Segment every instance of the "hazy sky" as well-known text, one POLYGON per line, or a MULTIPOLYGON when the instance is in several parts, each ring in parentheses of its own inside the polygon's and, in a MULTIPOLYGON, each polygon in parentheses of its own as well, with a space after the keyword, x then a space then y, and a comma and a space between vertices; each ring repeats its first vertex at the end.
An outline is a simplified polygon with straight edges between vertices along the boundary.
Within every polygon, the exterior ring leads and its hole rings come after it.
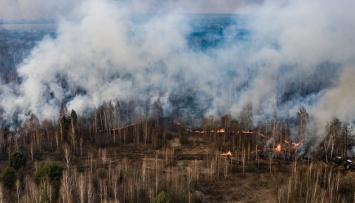
MULTIPOLYGON (((167 12, 176 11, 190 13, 234 13, 239 11, 237 10, 246 5, 254 4, 256 2, 260 2, 263 0, 185 0, 111 0, 113 1, 130 5, 128 7, 134 12, 143 13, 167 12)), ((70 0, 59 0, 61 1, 53 0, 0 0, 0 20, 38 20, 55 19, 59 17, 68 16, 74 8, 78 7, 83 0, 78 0, 74 1, 70 0)))

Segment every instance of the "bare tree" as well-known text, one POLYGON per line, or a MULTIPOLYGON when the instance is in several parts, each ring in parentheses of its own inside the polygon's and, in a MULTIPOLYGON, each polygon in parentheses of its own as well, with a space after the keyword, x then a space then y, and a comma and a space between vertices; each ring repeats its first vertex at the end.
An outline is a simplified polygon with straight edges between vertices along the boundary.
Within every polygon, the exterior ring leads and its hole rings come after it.
MULTIPOLYGON (((120 128, 121 126, 121 105, 119 101, 117 100, 114 107, 114 125, 116 128, 120 128)), ((121 130, 115 131, 117 130, 113 131, 114 135, 114 144, 116 144, 116 133, 121 134, 121 130)), ((120 135, 119 138, 120 140, 120 135)))
POLYGON ((21 183, 19 179, 17 179, 16 182, 16 194, 17 202, 20 203, 21 201, 20 202, 21 190, 21 183))
POLYGON ((307 132, 307 125, 309 117, 309 116, 304 106, 300 107, 299 112, 297 112, 297 117, 298 135, 298 141, 301 142, 304 138, 307 132))
POLYGON ((223 142, 225 145, 226 141, 226 134, 230 135, 231 130, 230 127, 231 129, 231 124, 232 118, 230 114, 227 114, 221 117, 221 122, 224 129, 223 136, 223 142))
POLYGON ((273 118, 271 122, 272 136, 276 141, 277 139, 277 112, 275 111, 273 115, 273 118))
POLYGON ((155 101, 153 104, 152 109, 153 117, 157 123, 159 120, 159 119, 163 117, 163 110, 161 102, 158 100, 159 101, 155 101))
POLYGON ((251 102, 248 102, 243 108, 241 112, 240 111, 239 119, 241 123, 243 129, 246 130, 251 130, 253 127, 253 106, 251 102))
POLYGON ((79 191, 80 203, 84 203, 85 201, 85 193, 87 189, 85 181, 85 177, 82 175, 80 175, 79 178, 78 187, 79 191))
POLYGON ((64 153, 64 161, 66 164, 68 170, 68 172, 70 168, 70 164, 72 159, 72 155, 70 147, 68 144, 65 144, 63 148, 65 149, 63 149, 64 153))
POLYGON ((129 100, 126 107, 127 115, 127 121, 128 123, 132 123, 133 114, 134 108, 135 103, 133 99, 132 99, 130 100, 129 100))
POLYGON ((349 142, 353 128, 348 124, 344 124, 341 130, 342 140, 342 154, 344 158, 347 157, 348 157, 348 155, 347 151, 349 146, 349 142))
POLYGON ((72 195, 73 188, 72 181, 72 180, 68 172, 66 171, 64 171, 61 183, 60 191, 63 202, 69 202, 67 203, 73 202, 72 195))
POLYGON ((329 138, 329 142, 328 147, 330 144, 330 158, 333 159, 334 150, 338 149, 339 144, 339 140, 341 128, 341 123, 338 118, 336 118, 334 117, 330 124, 329 129, 329 135, 328 133, 329 138))
POLYGON ((71 139, 71 144, 73 148, 74 153, 76 154, 77 150, 78 133, 77 130, 77 115, 75 111, 73 110, 71 111, 70 120, 70 134, 69 132, 71 139))

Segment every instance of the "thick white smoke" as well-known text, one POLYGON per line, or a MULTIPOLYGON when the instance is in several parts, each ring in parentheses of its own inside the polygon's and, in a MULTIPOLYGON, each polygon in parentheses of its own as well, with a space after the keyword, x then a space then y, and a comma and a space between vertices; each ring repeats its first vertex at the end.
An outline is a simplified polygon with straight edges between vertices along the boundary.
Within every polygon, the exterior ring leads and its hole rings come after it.
MULTIPOLYGON (((22 115, 32 112, 42 119, 56 117, 61 102, 68 101, 67 106, 81 113, 106 101, 118 99, 141 98, 156 98, 166 102, 169 95, 188 87, 200 93, 199 105, 208 106, 207 114, 214 114, 232 112, 235 116, 249 100, 253 102, 256 116, 271 115, 277 109, 281 116, 294 116, 300 105, 304 106, 323 124, 334 116, 349 121, 355 120, 355 99, 351 91, 355 86, 351 77, 355 76, 354 65, 355 22, 351 16, 355 3, 348 0, 340 2, 324 1, 269 1, 251 6, 239 2, 237 7, 244 20, 242 24, 238 23, 240 16, 236 18, 237 24, 225 30, 224 40, 220 45, 205 52, 192 49, 188 44, 187 37, 192 30, 190 23, 190 15, 185 15, 180 2, 177 11, 173 12, 173 3, 169 2, 169 14, 163 12, 156 15, 137 16, 137 11, 146 9, 140 8, 134 1, 127 4, 117 2, 85 0, 76 8, 69 17, 62 16, 58 23, 57 36, 53 38, 47 37, 34 48, 29 56, 17 69, 22 82, 20 86, 2 86, 1 105, 4 111, 2 116, 10 120, 15 113, 22 115), (289 91, 296 93, 301 83, 316 84, 327 79, 327 85, 320 84, 319 91, 311 91, 306 94, 293 94, 287 100, 282 97, 289 91), (235 35, 241 27, 247 29, 250 33, 245 40, 236 40, 235 35)), ((185 5, 189 2, 183 1, 185 5)))
POLYGON ((355 74, 355 68, 347 68, 341 73, 340 80, 337 85, 333 88, 329 90, 324 90, 324 94, 323 94, 319 103, 312 109, 312 113, 318 115, 318 119, 327 122, 323 119, 326 119, 332 116, 337 116, 340 120, 348 122, 354 122, 355 116, 355 93, 354 95, 355 82, 354 78, 355 74))

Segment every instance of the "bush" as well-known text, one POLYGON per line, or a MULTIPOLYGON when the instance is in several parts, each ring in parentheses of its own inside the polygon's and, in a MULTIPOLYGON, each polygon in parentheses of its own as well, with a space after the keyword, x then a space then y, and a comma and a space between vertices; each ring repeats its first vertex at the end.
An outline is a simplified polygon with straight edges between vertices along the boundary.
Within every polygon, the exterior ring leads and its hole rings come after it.
POLYGON ((170 202, 170 198, 168 194, 169 193, 164 192, 166 191, 161 191, 157 196, 152 202, 155 203, 168 203, 170 202))
POLYGON ((26 165, 27 159, 25 155, 20 152, 16 151, 12 153, 10 157, 10 167, 11 167, 16 170, 17 170, 22 167, 25 167, 26 165))
POLYGON ((60 180, 62 176, 64 168, 61 163, 57 162, 51 163, 42 162, 37 170, 35 174, 35 181, 38 186, 42 181, 48 180, 53 186, 57 186, 59 187, 60 180))
POLYGON ((6 167, 4 171, 3 172, 1 179, 2 182, 4 186, 10 189, 14 187, 16 181, 16 177, 15 170, 11 167, 6 167))

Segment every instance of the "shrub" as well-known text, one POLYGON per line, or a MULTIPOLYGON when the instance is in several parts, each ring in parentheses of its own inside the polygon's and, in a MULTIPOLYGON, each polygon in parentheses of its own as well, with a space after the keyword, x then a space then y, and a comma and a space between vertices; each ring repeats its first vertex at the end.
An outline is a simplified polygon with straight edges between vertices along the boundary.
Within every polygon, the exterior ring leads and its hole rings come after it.
POLYGON ((2 174, 1 180, 4 186, 10 189, 14 187, 16 181, 16 177, 15 170, 11 167, 6 167, 2 174))
POLYGON ((60 180, 62 176, 64 168, 60 162, 56 162, 50 163, 42 162, 37 170, 35 174, 35 181, 38 186, 42 181, 47 180, 56 188, 56 186, 59 187, 60 180))
POLYGON ((170 198, 168 194, 169 193, 164 192, 166 191, 161 191, 157 196, 152 202, 155 203, 168 203, 170 202, 170 198))
POLYGON ((12 153, 10 157, 10 167, 11 167, 16 170, 17 170, 22 167, 25 167, 26 165, 27 159, 25 155, 20 152, 16 151, 12 153))

